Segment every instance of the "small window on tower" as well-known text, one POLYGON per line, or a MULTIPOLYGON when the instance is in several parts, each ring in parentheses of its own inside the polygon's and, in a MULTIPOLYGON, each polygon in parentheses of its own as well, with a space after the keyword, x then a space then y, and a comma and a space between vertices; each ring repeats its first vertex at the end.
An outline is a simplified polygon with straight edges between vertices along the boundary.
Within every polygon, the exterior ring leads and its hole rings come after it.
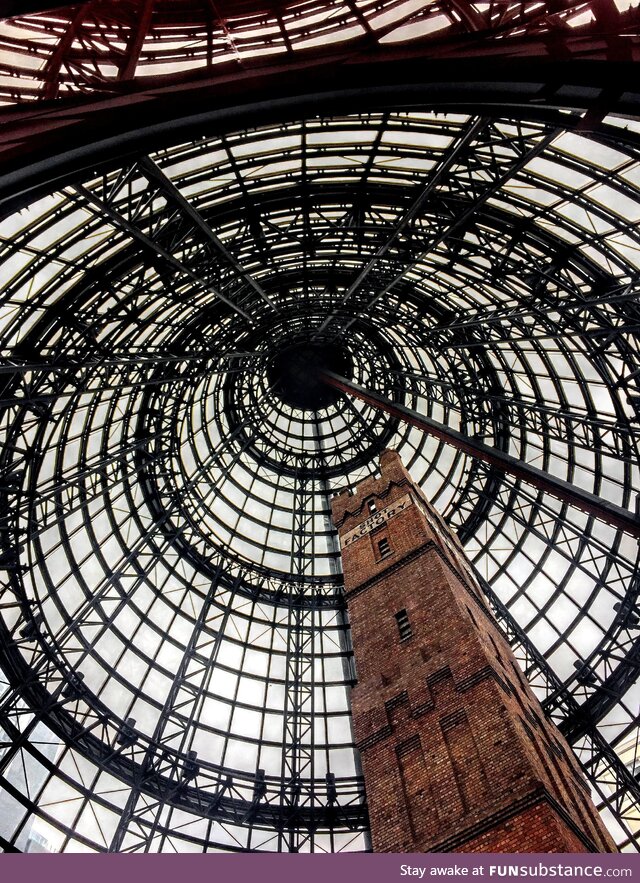
POLYGON ((369 514, 374 514, 377 510, 377 508, 376 501, 372 499, 367 501, 367 503, 369 514))
POLYGON ((412 636, 412 629, 406 609, 403 609, 394 615, 396 620, 399 632, 400 640, 404 641, 412 636))
POLYGON ((380 558, 388 557, 391 553, 391 549, 389 540, 385 537, 377 541, 378 551, 380 558))

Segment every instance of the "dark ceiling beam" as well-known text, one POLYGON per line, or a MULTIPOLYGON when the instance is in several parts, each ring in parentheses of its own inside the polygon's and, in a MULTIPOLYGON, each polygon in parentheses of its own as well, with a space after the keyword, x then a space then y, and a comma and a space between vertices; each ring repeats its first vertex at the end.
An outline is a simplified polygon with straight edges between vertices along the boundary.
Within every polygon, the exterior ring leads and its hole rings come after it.
POLYGON ((37 13, 48 12, 53 10, 62 9, 68 10, 70 8, 83 5, 83 2, 70 3, 62 2, 58 0, 0 0, 0 19, 20 17, 37 13))
POLYGON ((142 0, 135 11, 132 19, 130 36, 119 70, 119 80, 129 80, 134 78, 143 45, 151 24, 155 0, 142 0))
MULTIPOLYGON (((478 117, 470 123, 460 137, 444 155, 440 162, 428 176, 420 192, 406 211, 400 217, 387 239, 375 252, 360 271, 340 300, 339 309, 345 305, 362 285, 376 267, 387 255, 389 251, 420 213, 431 198, 434 191, 442 182, 460 156, 474 141, 478 135, 487 125, 487 120, 478 117)), ((339 310, 334 310, 325 320, 318 330, 320 334, 336 317, 339 310)))
POLYGON ((68 54, 79 32, 87 10, 84 5, 79 5, 74 11, 68 22, 64 35, 60 39, 44 68, 43 77, 44 82, 43 93, 44 99, 53 99, 58 96, 60 87, 60 75, 67 62, 68 54))
POLYGON ((216 363, 216 367, 207 369, 211 371, 225 370, 225 372, 234 369, 226 363, 243 359, 242 369, 246 369, 248 360, 255 357, 255 353, 238 351, 228 352, 219 352, 211 350, 197 351, 186 351, 182 353, 142 350, 138 352, 132 347, 127 354, 116 354, 112 357, 97 357, 90 359, 76 359, 35 361, 7 359, 0 359, 0 375, 11 375, 33 373, 58 373, 67 372, 75 374, 80 370, 127 368, 138 368, 149 365, 153 366, 189 362, 199 362, 216 363))
POLYGON ((244 279, 247 283, 259 296, 266 303, 276 312, 280 312, 279 308, 252 275, 240 264, 206 222, 191 202, 187 200, 169 177, 148 157, 144 157, 139 160, 138 166, 147 179, 159 187, 168 202, 176 206, 186 217, 191 224, 195 225, 204 236, 215 248, 227 263, 231 265, 235 273, 244 279))
MULTIPOLYGON (((511 409, 523 427, 564 443, 570 435, 572 444, 592 452, 596 449, 602 452, 603 446, 601 436, 609 434, 621 448, 628 447, 633 436, 640 438, 640 428, 634 432, 630 425, 618 420, 606 419, 568 408, 548 405, 539 400, 514 394, 507 395, 501 387, 492 387, 481 384, 467 385, 408 371, 391 371, 402 381, 401 389, 407 389, 407 382, 429 388, 428 396, 446 407, 459 410, 468 405, 468 398, 477 402, 480 409, 484 403, 491 408, 511 409)), ((620 453, 616 447, 616 457, 622 462, 636 463, 636 459, 631 453, 627 456, 620 453)))
POLYGON ((587 295, 572 292, 568 295, 560 296, 554 293, 551 297, 539 292, 535 302, 523 306, 522 303, 509 307, 480 308, 457 315, 451 321, 424 328, 425 339, 441 346, 454 332, 469 331, 507 322, 513 323, 533 317, 537 320, 544 319, 546 314, 553 310, 562 311, 563 315, 574 317, 583 312, 591 312, 595 307, 623 304, 637 304, 640 296, 640 279, 628 283, 615 284, 605 291, 594 291, 587 295))
POLYGON ((377 393, 369 391, 343 377, 325 370, 323 377, 329 385, 397 418, 486 463, 522 481, 631 535, 640 538, 640 518, 623 508, 493 447, 470 437, 415 411, 396 403, 377 393))
POLYGON ((624 89, 624 93, 612 101, 608 111, 631 115, 640 112, 640 92, 632 86, 637 80, 634 64, 574 61, 571 65, 528 59, 461 59, 455 62, 393 57, 350 63, 348 57, 328 54, 324 65, 297 60, 273 70, 239 72, 235 69, 190 80, 176 79, 143 86, 141 81, 130 81, 130 91, 108 96, 76 97, 67 100, 11 107, 0 111, 0 207, 19 208, 50 189, 51 183, 90 173, 123 157, 133 157, 197 133, 198 137, 320 113, 335 114, 402 106, 490 115, 521 116, 571 128, 578 125, 584 113, 600 102, 604 91, 624 89))
POLYGON ((208 291, 247 321, 249 325, 253 325, 253 320, 249 314, 226 296, 215 286, 195 272, 183 262, 167 251, 135 225, 126 219, 117 211, 83 185, 75 185, 73 189, 78 194, 80 201, 88 203, 117 228, 125 232, 147 251, 160 258, 174 270, 185 276, 202 289, 208 291))
MULTIPOLYGON (((450 170, 457 162, 443 162, 442 174, 438 174, 411 218, 415 217, 427 198, 436 194, 445 207, 437 221, 433 217, 426 238, 416 240, 405 259, 396 254, 383 276, 387 281, 358 313, 341 326, 338 333, 342 335, 400 283, 409 272, 420 264, 442 244, 471 221, 485 204, 500 191, 507 182, 547 148, 558 135, 557 129, 540 134, 536 142, 531 145, 532 136, 522 137, 510 160, 498 165, 496 156, 492 154, 492 164, 482 166, 480 175, 473 181, 455 180, 455 174, 448 175, 450 170), (452 192, 465 183, 468 185, 467 199, 462 202, 450 198, 452 192), (442 184, 442 192, 437 191, 442 184)), ((451 151, 456 161, 462 152, 470 151, 479 155, 485 150, 494 148, 490 135, 488 141, 475 138, 484 129, 478 128, 468 143, 464 136, 459 144, 463 149, 459 153, 457 144, 451 151)), ((364 275, 347 292, 350 297, 364 282, 364 275)), ((389 245, 393 244, 407 225, 391 237, 389 245)), ((335 313, 323 323, 322 330, 339 314, 335 313)), ((470 163, 464 167, 466 174, 474 166, 470 163)))

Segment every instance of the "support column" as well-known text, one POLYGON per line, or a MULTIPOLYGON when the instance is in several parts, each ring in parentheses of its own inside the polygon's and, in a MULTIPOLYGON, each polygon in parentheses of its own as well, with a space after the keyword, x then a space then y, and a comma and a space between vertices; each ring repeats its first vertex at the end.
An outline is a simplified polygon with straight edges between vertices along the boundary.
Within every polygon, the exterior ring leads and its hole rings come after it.
POLYGON ((333 518, 339 532, 358 683, 351 697, 356 738, 362 757, 374 852, 608 852, 616 849, 590 798, 588 788, 571 750, 557 729, 545 717, 492 616, 460 544, 411 479, 395 451, 385 451, 381 457, 381 477, 363 480, 354 493, 345 492, 332 499, 333 518))

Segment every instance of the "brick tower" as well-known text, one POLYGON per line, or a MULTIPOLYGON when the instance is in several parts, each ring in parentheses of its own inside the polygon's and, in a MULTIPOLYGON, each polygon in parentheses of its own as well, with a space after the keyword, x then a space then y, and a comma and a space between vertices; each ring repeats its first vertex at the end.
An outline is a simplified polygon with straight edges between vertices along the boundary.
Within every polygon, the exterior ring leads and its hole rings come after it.
POLYGON ((358 682, 351 697, 356 738, 361 754, 369 806, 374 852, 608 852, 616 849, 589 797, 589 791, 571 751, 557 729, 547 721, 492 616, 460 546, 412 480, 395 450, 381 455, 381 478, 365 479, 353 494, 343 491, 332 501, 333 519, 339 531, 358 682))

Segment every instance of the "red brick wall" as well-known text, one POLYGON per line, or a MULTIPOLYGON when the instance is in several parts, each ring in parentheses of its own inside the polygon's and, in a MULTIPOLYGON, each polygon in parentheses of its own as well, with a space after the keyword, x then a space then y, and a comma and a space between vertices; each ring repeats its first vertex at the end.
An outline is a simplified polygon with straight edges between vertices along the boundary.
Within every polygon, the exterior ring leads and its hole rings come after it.
POLYGON ((594 806, 573 754, 556 728, 547 721, 493 619, 458 544, 412 482, 395 452, 385 452, 381 459, 382 478, 362 481, 354 494, 341 494, 333 500, 333 516, 341 537, 344 574, 358 680, 352 696, 355 735, 361 751, 370 815, 374 851, 400 852, 421 851, 573 852, 615 850, 594 806), (401 640, 396 614, 406 611, 413 634, 401 640), (377 543, 385 538, 391 553, 382 556, 377 543), (374 499, 377 511, 371 515, 367 501, 374 499))

